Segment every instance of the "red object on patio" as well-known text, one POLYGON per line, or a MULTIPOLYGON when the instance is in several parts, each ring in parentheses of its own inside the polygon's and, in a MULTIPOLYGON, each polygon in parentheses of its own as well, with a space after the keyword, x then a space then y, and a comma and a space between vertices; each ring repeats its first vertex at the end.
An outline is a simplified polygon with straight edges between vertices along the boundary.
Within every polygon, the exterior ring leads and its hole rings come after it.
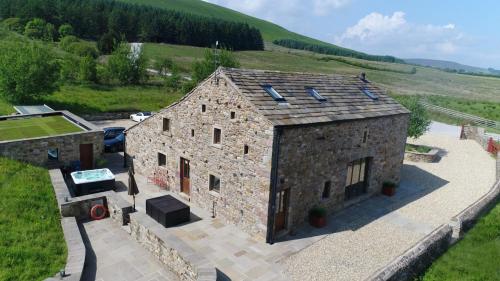
POLYGON ((488 141, 487 151, 492 154, 495 155, 497 155, 499 150, 500 150, 500 145, 495 143, 495 141, 490 137, 488 141))
POLYGON ((101 204, 96 204, 98 205, 95 205, 91 208, 90 215, 93 220, 100 220, 106 217, 107 213, 107 210, 105 206, 101 204))

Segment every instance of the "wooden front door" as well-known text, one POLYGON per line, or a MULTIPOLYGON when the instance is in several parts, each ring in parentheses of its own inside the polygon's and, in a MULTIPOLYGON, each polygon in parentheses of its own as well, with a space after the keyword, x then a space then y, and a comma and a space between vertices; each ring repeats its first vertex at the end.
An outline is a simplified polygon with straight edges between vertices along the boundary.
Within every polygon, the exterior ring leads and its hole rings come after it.
POLYGON ((182 158, 180 160, 180 186, 181 192, 190 195, 190 164, 189 160, 182 158))
POLYGON ((93 144, 80 144, 80 149, 79 147, 80 153, 80 165, 82 170, 83 170, 93 169, 93 144))
POLYGON ((275 233, 277 233, 282 230, 286 229, 287 213, 288 213, 289 197, 290 189, 287 189, 280 191, 277 193, 276 200, 276 208, 275 229, 275 233))

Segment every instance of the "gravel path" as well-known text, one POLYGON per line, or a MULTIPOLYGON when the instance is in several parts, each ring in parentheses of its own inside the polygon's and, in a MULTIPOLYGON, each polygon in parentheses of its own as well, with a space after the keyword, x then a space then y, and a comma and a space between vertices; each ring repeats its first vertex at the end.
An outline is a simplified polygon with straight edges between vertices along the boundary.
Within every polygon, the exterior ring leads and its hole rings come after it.
POLYGON ((331 222, 346 226, 284 260, 283 264, 292 280, 363 280, 375 271, 389 262, 409 248, 439 225, 449 222, 450 218, 457 214, 488 191, 495 181, 495 161, 472 140, 460 140, 441 134, 430 133, 415 141, 409 142, 433 146, 443 149, 443 157, 439 163, 425 163, 405 162, 402 173, 402 181, 396 196, 391 198, 378 196, 347 209, 334 217, 331 222))

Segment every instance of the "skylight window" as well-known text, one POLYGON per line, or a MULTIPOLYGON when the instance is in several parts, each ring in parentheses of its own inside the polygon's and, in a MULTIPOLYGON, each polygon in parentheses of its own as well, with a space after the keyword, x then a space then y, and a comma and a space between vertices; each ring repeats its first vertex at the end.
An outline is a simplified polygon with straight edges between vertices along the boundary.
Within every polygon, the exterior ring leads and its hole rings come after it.
POLYGON ((365 88, 362 89, 362 90, 364 94, 373 100, 378 100, 378 96, 376 94, 365 88))
POLYGON ((263 88, 274 100, 280 102, 284 102, 286 101, 284 97, 279 94, 271 85, 267 85, 263 86, 263 88))
POLYGON ((320 95, 318 91, 314 88, 307 88, 307 90, 311 96, 315 98, 317 100, 321 102, 325 102, 326 100, 326 98, 320 95))

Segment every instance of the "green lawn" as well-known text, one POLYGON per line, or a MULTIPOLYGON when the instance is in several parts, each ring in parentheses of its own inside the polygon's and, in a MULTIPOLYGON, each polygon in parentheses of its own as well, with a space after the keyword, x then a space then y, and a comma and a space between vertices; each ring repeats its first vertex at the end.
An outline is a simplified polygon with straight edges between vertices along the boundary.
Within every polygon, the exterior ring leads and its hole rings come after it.
POLYGON ((489 281, 500 280, 500 203, 490 213, 485 216, 465 235, 464 239, 459 242, 450 249, 432 265, 421 279, 424 281, 489 281))
POLYGON ((0 121, 0 141, 11 140, 16 139, 31 138, 64 134, 78 132, 82 131, 82 129, 61 116, 49 116, 47 117, 40 117, 16 119, 0 121))
POLYGON ((0 281, 28 281, 41 280, 55 275, 65 264, 67 253, 66 246, 61 227, 59 212, 47 170, 0 157, 0 281))

